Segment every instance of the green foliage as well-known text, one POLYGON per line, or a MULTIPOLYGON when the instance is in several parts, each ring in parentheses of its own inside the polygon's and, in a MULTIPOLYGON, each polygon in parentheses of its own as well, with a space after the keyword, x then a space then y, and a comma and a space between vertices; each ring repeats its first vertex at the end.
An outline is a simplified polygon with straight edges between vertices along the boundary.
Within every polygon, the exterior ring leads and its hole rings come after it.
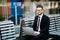
POLYGON ((0 4, 2 1, 3 0, 0 0, 0 4))
POLYGON ((4 21, 5 20, 5 16, 4 18, 1 14, 0 17, 0 21, 4 21))

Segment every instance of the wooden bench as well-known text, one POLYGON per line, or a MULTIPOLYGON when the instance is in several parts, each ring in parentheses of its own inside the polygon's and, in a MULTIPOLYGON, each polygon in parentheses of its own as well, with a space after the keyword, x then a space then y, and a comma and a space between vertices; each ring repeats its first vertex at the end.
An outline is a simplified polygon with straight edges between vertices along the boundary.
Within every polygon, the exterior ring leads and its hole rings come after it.
POLYGON ((16 40, 16 36, 15 38, 16 34, 15 36, 15 30, 14 25, 12 21, 6 21, 1 23, 0 24, 0 30, 1 36, 1 40, 16 40))
MULTIPOLYGON (((49 32, 51 35, 55 35, 60 36, 60 15, 48 15, 50 19, 50 23, 49 32)), ((25 27, 32 27, 34 20, 35 19, 31 19, 29 20, 25 20, 25 27)), ((48 39, 50 40, 52 38, 48 39)))
MULTIPOLYGON (((51 27, 53 26, 50 26, 50 30, 52 30, 48 32, 52 35, 56 35, 52 37, 57 38, 57 40, 60 40, 60 15, 54 15, 54 20, 55 18, 54 23, 54 27, 56 27, 52 29, 51 27), (55 31, 52 31, 53 30, 55 31)), ((52 20, 51 19, 51 21, 52 21, 52 20)), ((50 25, 51 25, 51 24, 50 23, 50 25)))

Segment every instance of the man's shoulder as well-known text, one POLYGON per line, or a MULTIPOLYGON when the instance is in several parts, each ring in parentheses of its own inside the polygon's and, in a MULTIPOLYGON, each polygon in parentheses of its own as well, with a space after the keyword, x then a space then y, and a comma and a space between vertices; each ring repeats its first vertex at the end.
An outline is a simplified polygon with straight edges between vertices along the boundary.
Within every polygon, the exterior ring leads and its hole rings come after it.
POLYGON ((36 19, 38 16, 35 16, 36 19))
POLYGON ((48 17, 49 18, 47 15, 43 15, 44 17, 48 17))
POLYGON ((50 18, 46 15, 43 16, 48 19, 50 18))

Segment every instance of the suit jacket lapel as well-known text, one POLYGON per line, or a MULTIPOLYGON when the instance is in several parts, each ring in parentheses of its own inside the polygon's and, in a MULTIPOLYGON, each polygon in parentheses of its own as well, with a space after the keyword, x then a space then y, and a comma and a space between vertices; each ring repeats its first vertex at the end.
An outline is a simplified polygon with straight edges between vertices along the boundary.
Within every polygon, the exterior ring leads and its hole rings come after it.
POLYGON ((43 15, 40 23, 40 27, 43 22, 44 18, 44 13, 43 15))

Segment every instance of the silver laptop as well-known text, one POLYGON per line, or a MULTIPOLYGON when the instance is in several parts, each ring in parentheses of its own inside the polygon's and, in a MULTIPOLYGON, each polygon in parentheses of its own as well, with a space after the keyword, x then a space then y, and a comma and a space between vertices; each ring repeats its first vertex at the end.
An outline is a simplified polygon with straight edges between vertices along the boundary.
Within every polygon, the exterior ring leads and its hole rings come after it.
POLYGON ((22 27, 23 30, 25 35, 31 35, 36 36, 34 33, 34 32, 33 28, 29 27, 22 27))

